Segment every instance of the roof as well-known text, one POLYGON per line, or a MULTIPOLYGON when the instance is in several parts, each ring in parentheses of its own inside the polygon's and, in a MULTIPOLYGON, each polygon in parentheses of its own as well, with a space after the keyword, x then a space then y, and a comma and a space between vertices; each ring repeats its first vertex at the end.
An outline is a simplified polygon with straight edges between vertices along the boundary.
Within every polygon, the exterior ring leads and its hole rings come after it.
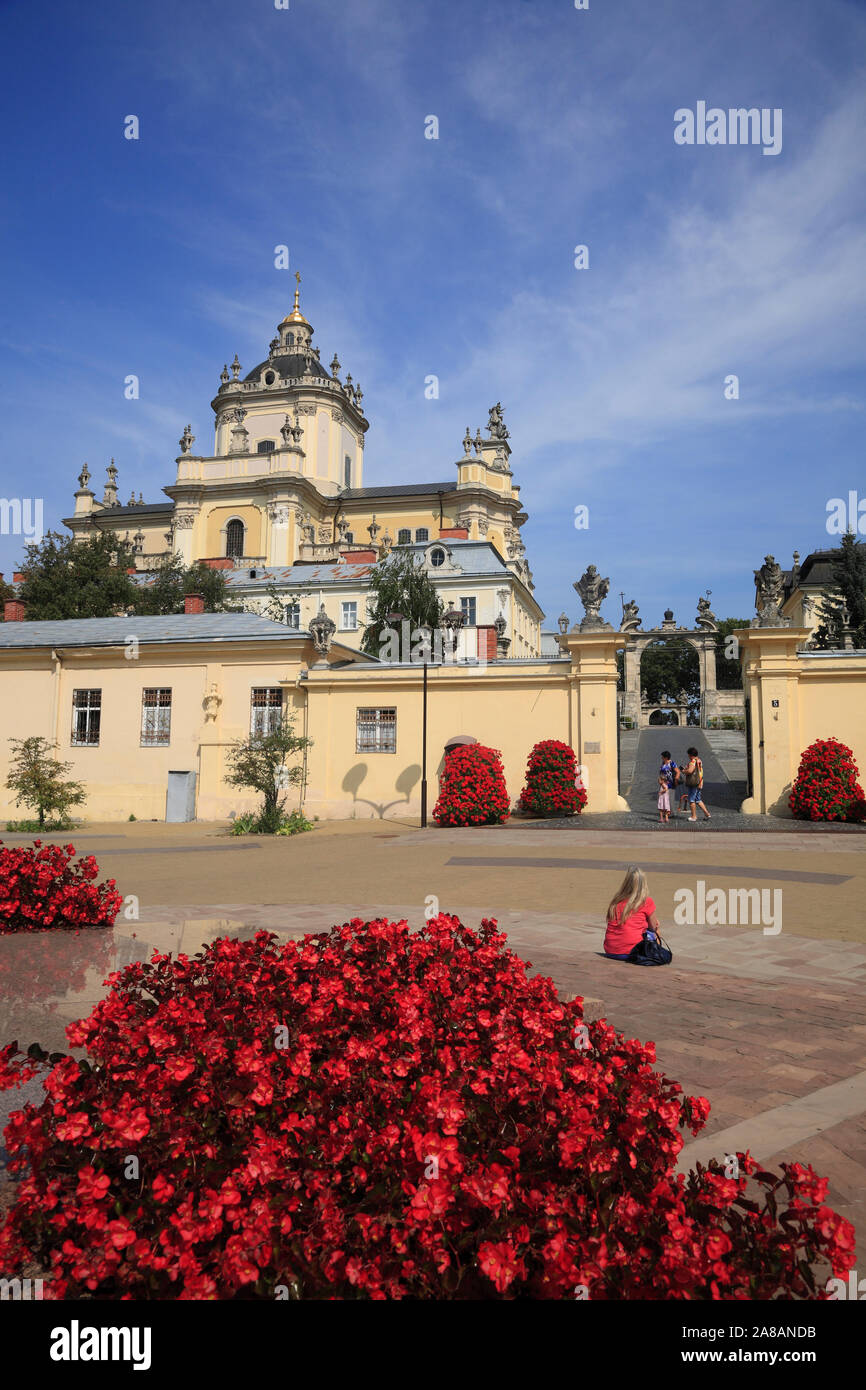
POLYGON ((147 504, 140 504, 111 507, 98 507, 91 513, 81 514, 64 519, 64 524, 69 525, 94 518, 130 519, 145 518, 150 515, 170 515, 175 507, 174 501, 167 499, 163 502, 147 504))
POLYGON ((442 492, 449 493, 457 491, 457 484, 454 480, 445 482, 434 482, 400 485, 389 485, 373 487, 349 488, 342 491, 339 495, 340 501, 381 497, 419 495, 442 492))
POLYGON ((12 649, 16 648, 114 646, 124 645, 134 636, 141 644, 180 642, 264 640, 276 641, 308 635, 253 613, 203 613, 137 617, 123 617, 0 623, 0 648, 12 649))
MULTIPOLYGON (((304 586, 317 588, 331 585, 362 584, 367 581, 374 567, 373 562, 307 563, 300 562, 288 567, 269 566, 258 564, 222 571, 229 588, 304 586), (251 577, 250 570, 255 570, 255 578, 251 577)), ((461 577, 472 575, 503 575, 508 568, 491 542, 446 538, 393 547, 391 554, 401 551, 422 553, 435 544, 449 551, 461 577)), ((455 577, 455 571, 444 569, 432 571, 433 578, 443 580, 455 577)), ((134 576, 137 583, 148 583, 147 577, 134 576)))
POLYGON ((245 382, 259 381, 262 372, 269 369, 274 371, 279 378, 298 378, 305 375, 307 355, 310 355, 310 379, 335 380, 313 353, 279 355, 275 356, 257 365, 244 378, 245 382))
MULTIPOLYGON (((839 558, 840 546, 835 548, 819 549, 809 553, 801 562, 796 584, 794 584, 794 573, 791 569, 783 571, 784 594, 789 597, 795 587, 813 586, 834 587, 836 583, 833 572, 833 562, 839 558)), ((858 545, 865 544, 858 541, 858 545)))

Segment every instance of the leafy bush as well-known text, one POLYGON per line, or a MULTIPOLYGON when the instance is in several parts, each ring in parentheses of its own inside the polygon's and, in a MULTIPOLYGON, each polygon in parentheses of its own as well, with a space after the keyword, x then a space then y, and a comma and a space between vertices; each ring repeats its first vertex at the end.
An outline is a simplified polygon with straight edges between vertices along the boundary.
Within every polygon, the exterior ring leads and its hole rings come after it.
POLYGON ((313 823, 308 820, 299 809, 288 814, 281 810, 277 815, 271 816, 262 811, 258 812, 247 812, 237 816, 232 825, 230 833, 234 835, 251 834, 273 834, 286 836, 313 830, 313 823))
POLYGON ((533 748, 527 764, 526 781, 520 800, 521 809, 529 816, 545 817, 579 814, 587 802, 586 789, 575 787, 576 763, 573 748, 555 739, 538 742, 533 748))
POLYGON ((74 862, 75 846, 44 845, 37 839, 32 847, 6 847, 0 842, 0 934, 22 931, 39 931, 54 928, 69 930, 112 926, 124 901, 112 878, 96 884, 99 868, 93 856, 87 855, 74 862))
POLYGON ((69 819, 47 821, 41 825, 38 820, 7 821, 4 826, 7 833, 24 833, 28 834, 39 833, 49 833, 72 830, 75 824, 69 819))
POLYGON ((834 738, 826 740, 818 740, 807 748, 801 758, 796 779, 789 797, 789 807, 795 817, 815 821, 843 821, 849 818, 852 805, 863 798, 864 792, 858 781, 858 769, 851 749, 834 738))
MULTIPOLYGON (((674 1171, 684 1126, 697 1133, 710 1108, 656 1071, 654 1046, 623 1038, 605 1020, 583 1024, 580 1000, 562 1004, 550 979, 531 975, 490 921, 474 932, 442 914, 416 932, 385 920, 352 922, 294 943, 260 931, 253 940, 218 940, 193 959, 156 954, 113 975, 110 994, 66 1034, 89 1058, 59 1062, 47 1078, 45 1099, 14 1114, 5 1132, 13 1171, 23 1174, 0 1236, 0 1268, 19 1269, 34 1261, 47 1273, 44 1296, 53 1299, 572 1298, 581 1285, 590 1299, 716 1299, 821 1298, 811 1267, 820 1258, 841 1277, 853 1262, 854 1228, 824 1204, 827 1183, 796 1163, 778 1175, 762 1172, 743 1154, 738 1179, 727 1179, 716 1164, 681 1177, 674 1171), (130 1150, 140 1159, 141 1181, 129 1182, 124 1170, 130 1150), (762 1200, 745 1196, 749 1174, 762 1200)), ((0 1087, 19 1083, 34 1072, 9 1047, 0 1052, 0 1087)))
POLYGON ((446 752, 444 769, 440 782, 439 797, 433 811, 433 818, 439 826, 472 826, 501 823, 507 819, 510 809, 500 751, 480 745, 461 745, 446 752))

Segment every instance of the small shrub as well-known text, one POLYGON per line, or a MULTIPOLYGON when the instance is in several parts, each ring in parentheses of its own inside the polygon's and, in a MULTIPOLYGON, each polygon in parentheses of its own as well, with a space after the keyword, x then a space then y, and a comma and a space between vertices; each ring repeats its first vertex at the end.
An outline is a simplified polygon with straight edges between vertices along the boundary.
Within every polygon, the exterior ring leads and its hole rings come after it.
POLYGON ((32 847, 0 845, 0 934, 51 929, 78 930, 82 928, 98 928, 112 926, 124 901, 113 879, 96 884, 99 868, 93 856, 84 856, 74 863, 75 846, 44 845, 37 839, 32 847))
POLYGON ((848 819, 852 804, 864 798, 864 792, 858 781, 858 769, 851 749, 836 739, 832 738, 827 740, 818 740, 807 748, 801 758, 796 779, 789 797, 789 807, 795 817, 815 821, 843 821, 848 819))
POLYGON ((293 835, 313 829, 313 825, 299 809, 289 814, 282 811, 272 815, 263 811, 242 813, 233 821, 230 833, 234 835, 253 834, 293 835))
POLYGON ((8 833, 21 833, 32 834, 68 831, 74 828, 74 823, 68 819, 61 820, 50 820, 41 825, 38 820, 30 820, 10 821, 6 822, 5 828, 8 833))
POLYGON ((567 744, 553 739, 536 743, 530 754, 526 772, 526 783, 521 794, 520 803, 523 812, 534 817, 553 817, 579 814, 587 802, 586 789, 575 786, 576 764, 574 750, 567 744))
POLYGON ((462 745, 446 752, 444 768, 440 783, 439 797, 433 812, 433 818, 439 826, 474 826, 501 823, 507 819, 510 809, 500 751, 480 745, 462 745))

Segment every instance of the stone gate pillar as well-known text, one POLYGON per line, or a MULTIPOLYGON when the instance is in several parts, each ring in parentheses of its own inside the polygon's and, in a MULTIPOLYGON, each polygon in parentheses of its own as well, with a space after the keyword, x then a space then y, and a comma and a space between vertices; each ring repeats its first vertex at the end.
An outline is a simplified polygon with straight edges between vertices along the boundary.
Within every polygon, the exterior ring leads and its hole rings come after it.
POLYGON ((719 705, 717 683, 715 633, 708 632, 701 640, 699 650, 701 698, 700 702, 700 727, 707 728, 710 721, 717 719, 719 714, 719 705))
POLYGON ((570 714, 571 740, 577 762, 586 766, 589 774, 587 812, 594 813, 629 809, 628 804, 619 794, 617 755, 618 718, 617 713, 617 670, 616 653, 626 645, 626 634, 606 628, 581 631, 575 628, 560 638, 561 647, 571 657, 570 686, 570 714))
POLYGON ((633 638, 629 641, 629 634, 624 633, 624 672, 622 708, 623 715, 633 719, 635 729, 640 728, 640 673, 641 647, 633 638))
POLYGON ((744 696, 750 703, 751 727, 750 733, 753 794, 743 802, 740 809, 745 814, 773 814, 790 817, 787 798, 798 768, 801 749, 798 686, 800 671, 796 648, 810 636, 809 629, 789 627, 757 628, 736 630, 743 667, 744 696))

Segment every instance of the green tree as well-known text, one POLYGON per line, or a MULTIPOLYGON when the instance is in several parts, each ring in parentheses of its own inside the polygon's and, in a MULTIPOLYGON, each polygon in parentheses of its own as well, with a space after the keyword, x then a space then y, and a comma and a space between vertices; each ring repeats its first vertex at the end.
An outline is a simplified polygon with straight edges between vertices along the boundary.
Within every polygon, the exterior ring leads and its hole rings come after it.
POLYGON ((742 689, 742 670, 738 654, 733 654, 732 645, 728 641, 730 634, 737 630, 750 627, 750 619, 727 618, 717 622, 716 654, 717 689, 742 689))
POLYGON ((206 612, 241 611, 229 604, 229 591, 224 572, 199 562, 191 566, 185 566, 181 556, 171 555, 163 558, 152 572, 148 583, 135 586, 133 609, 136 615, 141 616, 183 613, 186 595, 194 593, 203 595, 206 612))
POLYGON ((264 798, 258 828, 265 833, 274 833, 279 828, 284 812, 287 788, 300 784, 304 770, 301 765, 289 766, 289 760, 304 752, 311 744, 311 740, 295 734, 291 717, 286 715, 277 729, 267 734, 251 734, 247 739, 236 741, 228 752, 228 769, 225 779, 229 785, 258 792, 264 798))
POLYGON ((126 613, 133 609, 136 597, 136 587, 127 571, 134 564, 131 545, 111 532, 100 532, 83 541, 48 531, 41 541, 26 545, 20 596, 27 606, 26 615, 27 621, 78 619, 113 616, 126 613))
POLYGON ((36 811, 40 829, 44 828, 46 817, 54 813, 63 823, 68 821, 70 808, 83 802, 86 796, 83 784, 64 780, 73 764, 59 762, 50 755, 57 746, 39 735, 23 739, 11 738, 12 752, 6 788, 17 793, 15 798, 16 804, 24 804, 36 811))
POLYGON ((370 579, 371 589, 369 620, 364 632, 362 650, 374 656, 380 656, 380 637, 384 629, 393 627, 388 614, 399 612, 404 620, 408 620, 410 633, 419 628, 437 629, 441 624, 444 608, 421 558, 411 551, 397 550, 386 557, 373 568, 370 579))
POLYGON ((700 692, 700 678, 697 652, 682 639, 673 638, 668 640, 652 644, 645 649, 641 660, 640 677, 641 689, 645 690, 651 703, 659 703, 668 700, 675 700, 682 691, 687 695, 690 701, 698 699, 700 692))
POLYGON ((866 648, 866 545, 857 541, 855 535, 850 532, 843 535, 840 545, 833 553, 831 564, 834 589, 823 595, 818 612, 819 622, 814 635, 815 645, 823 650, 844 648, 846 633, 850 633, 855 648, 866 648))

